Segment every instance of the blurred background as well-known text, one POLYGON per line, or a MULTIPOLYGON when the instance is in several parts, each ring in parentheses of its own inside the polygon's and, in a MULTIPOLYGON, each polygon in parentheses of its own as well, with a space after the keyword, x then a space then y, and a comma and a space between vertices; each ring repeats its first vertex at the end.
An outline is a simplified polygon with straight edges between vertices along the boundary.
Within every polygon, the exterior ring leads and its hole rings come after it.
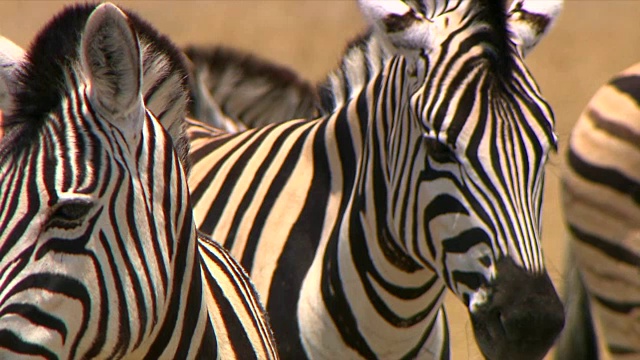
MULTIPOLYGON (((253 52, 272 61, 292 67, 305 78, 315 82, 322 80, 325 74, 335 66, 346 44, 365 28, 354 1, 331 0, 315 1, 292 0, 276 1, 219 0, 214 1, 122 1, 117 3, 137 12, 180 46, 191 44, 224 44, 253 52)), ((589 99, 598 87, 619 71, 640 60, 640 1, 606 0, 568 1, 557 25, 527 58, 527 62, 543 93, 554 108, 562 154, 571 128, 589 99)), ((547 170, 545 197, 543 241, 547 267, 557 287, 561 292, 565 242, 565 231, 559 205, 559 179, 562 156, 553 156, 547 170)), ((39 29, 70 1, 0 1, 0 33, 25 48, 39 29)), ((476 347, 470 323, 465 310, 456 300, 447 301, 452 337, 452 360, 482 359, 476 347)))

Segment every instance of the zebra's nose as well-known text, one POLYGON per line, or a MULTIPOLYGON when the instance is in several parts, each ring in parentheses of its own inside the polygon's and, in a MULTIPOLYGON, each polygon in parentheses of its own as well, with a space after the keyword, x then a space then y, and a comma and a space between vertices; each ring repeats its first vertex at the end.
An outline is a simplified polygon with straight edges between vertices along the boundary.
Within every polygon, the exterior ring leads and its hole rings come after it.
POLYGON ((471 314, 474 331, 477 341, 485 357, 489 359, 542 359, 548 351, 564 326, 564 312, 562 304, 547 273, 541 274, 532 274, 519 267, 509 258, 503 258, 496 263, 496 276, 494 281, 490 284, 491 294, 487 302, 477 307, 471 314))

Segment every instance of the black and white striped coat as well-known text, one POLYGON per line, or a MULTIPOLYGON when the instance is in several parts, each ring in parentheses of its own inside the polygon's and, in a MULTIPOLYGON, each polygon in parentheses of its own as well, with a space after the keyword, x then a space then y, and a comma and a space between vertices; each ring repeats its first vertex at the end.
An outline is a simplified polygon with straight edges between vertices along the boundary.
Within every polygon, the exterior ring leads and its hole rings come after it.
POLYGON ((181 160, 186 160, 187 144, 181 132, 187 97, 186 72, 173 45, 136 16, 109 4, 70 7, 55 17, 39 34, 24 57, 4 40, 0 48, 3 134, 0 140, 0 358, 39 357, 49 359, 99 358, 103 359, 214 358, 277 358, 271 331, 252 284, 240 266, 219 245, 196 233, 186 177, 181 160))
POLYGON ((330 89, 333 107, 323 118, 287 122, 228 135, 192 121, 189 130, 193 170, 189 178, 198 228, 220 240, 250 273, 267 306, 283 358, 355 358, 448 357, 448 334, 442 300, 447 287, 469 308, 480 347, 487 358, 542 358, 563 326, 563 309, 545 270, 540 247, 541 195, 547 154, 555 145, 553 116, 521 59, 538 41, 557 15, 561 2, 515 2, 508 14, 502 3, 489 1, 360 1, 362 11, 373 27, 373 40, 380 52, 354 51, 365 57, 359 66, 344 69, 351 75, 340 91, 330 89))
POLYGON ((640 359, 640 148, 640 64, 636 64, 620 73, 597 91, 583 112, 571 133, 562 175, 563 210, 568 227, 570 243, 565 295, 568 311, 567 328, 557 352, 557 359, 599 358, 594 320, 600 323, 606 351, 612 359, 640 359))

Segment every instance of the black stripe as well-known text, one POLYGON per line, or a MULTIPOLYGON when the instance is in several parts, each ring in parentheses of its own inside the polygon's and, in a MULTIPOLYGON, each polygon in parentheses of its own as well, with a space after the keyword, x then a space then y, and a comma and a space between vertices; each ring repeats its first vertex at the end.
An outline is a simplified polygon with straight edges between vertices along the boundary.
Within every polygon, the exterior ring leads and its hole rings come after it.
POLYGON ((455 288, 458 288, 457 283, 463 284, 471 290, 476 291, 482 286, 487 284, 485 277, 481 273, 475 272, 471 272, 455 270, 452 273, 453 280, 456 284, 455 288))
MULTIPOLYGON (((200 321, 199 315, 202 308, 207 312, 207 305, 202 302, 203 298, 203 280, 201 276, 201 272, 200 267, 194 266, 192 270, 190 285, 187 296, 186 302, 183 308, 184 317, 179 332, 180 340, 174 358, 186 358, 191 350, 192 340, 197 326, 200 321)), ((204 341, 203 346, 206 345, 209 353, 215 348, 215 337, 208 337, 209 341, 204 341)), ((210 334, 214 331, 211 324, 208 320, 205 326, 205 332, 210 334)), ((179 291, 177 288, 173 291, 179 291)))
MULTIPOLYGON (((124 350, 126 345, 125 341, 131 337, 131 331, 129 321, 129 309, 127 305, 127 296, 124 289, 124 279, 121 278, 121 272, 116 270, 118 268, 111 246, 113 246, 112 242, 102 231, 98 236, 101 244, 104 249, 104 253, 108 264, 102 264, 102 267, 108 267, 116 292, 109 294, 111 298, 115 297, 118 303, 118 308, 117 312, 120 325, 117 332, 116 343, 113 348, 113 352, 106 357, 108 359, 117 358, 124 350)), ((103 284, 100 288, 100 301, 106 301, 106 290, 103 284)), ((108 320, 108 315, 104 319, 100 319, 99 329, 107 329, 108 323, 102 324, 108 320)), ((109 307, 108 303, 101 303, 104 304, 101 310, 100 316, 102 317, 102 311, 109 311, 109 307)), ((90 349, 87 355, 90 355, 92 351, 90 349)), ((94 343, 97 348, 98 343, 94 343)))
MULTIPOLYGON (((357 329, 355 318, 348 310, 348 306, 344 301, 345 295, 340 281, 337 260, 337 249, 338 245, 341 219, 345 214, 346 208, 349 202, 349 197, 345 195, 350 193, 355 183, 355 170, 357 165, 353 141, 350 137, 349 125, 347 117, 349 107, 345 106, 341 111, 336 119, 336 126, 335 135, 338 141, 339 157, 342 162, 343 186, 342 193, 343 194, 338 212, 341 216, 336 219, 336 226, 332 230, 324 256, 321 279, 321 294, 327 310, 345 342, 350 346, 356 349, 367 358, 374 358, 375 356, 362 337, 352 329, 357 329)), ((365 97, 366 93, 361 93, 359 97, 365 97)), ((362 129, 363 135, 367 133, 366 129, 362 129)), ((381 77, 379 75, 376 81, 380 81, 381 77)))
MULTIPOLYGON (((207 173, 191 192, 191 200, 194 204, 199 202, 208 192, 212 182, 222 167, 230 160, 230 156, 238 152, 241 147, 246 146, 247 138, 243 141, 240 141, 231 149, 220 157, 207 173)), ((219 204, 228 201, 227 197, 222 197, 218 194, 214 202, 209 209, 205 218, 202 222, 200 229, 203 233, 211 234, 221 216, 222 208, 218 208, 223 204, 219 204)), ((192 162, 195 164, 199 163, 205 157, 232 138, 232 137, 220 139, 209 142, 196 151, 191 153, 192 162)), ((260 133, 254 133, 252 138, 253 143, 245 150, 250 153, 254 153, 257 149, 257 145, 264 141, 270 131, 263 131, 260 133)), ((235 185, 235 181, 233 178, 224 183, 227 187, 235 185)), ((225 193, 229 192, 233 189, 225 188, 225 193)), ((241 155, 246 159, 247 155, 241 155)), ((241 135, 246 137, 246 133, 241 135)))
MULTIPOLYGON (((330 134, 326 133, 327 129, 327 122, 322 123, 315 136, 313 144, 313 157, 314 171, 312 181, 304 204, 293 226, 280 256, 270 284, 269 297, 267 304, 267 311, 270 317, 273 331, 278 336, 287 336, 287 341, 278 341, 278 350, 282 359, 293 358, 307 358, 300 341, 297 312, 291 310, 291 304, 298 304, 303 281, 314 258, 320 241, 323 224, 329 197, 330 172, 325 138, 329 136, 335 136, 343 165, 343 171, 353 166, 354 156, 346 116, 346 110, 342 109, 335 122, 335 130, 330 134)), ((343 181, 349 186, 349 173, 344 173, 346 177, 343 181)), ((351 176, 351 185, 353 180, 351 176)))
POLYGON ((444 253, 452 253, 465 254, 472 248, 480 244, 485 243, 490 249, 491 245, 491 239, 487 233, 482 228, 470 228, 455 236, 445 239, 442 241, 444 253))
POLYGON ((212 293, 215 300, 219 308, 219 313, 222 317, 222 320, 225 324, 230 341, 229 346, 233 347, 235 356, 239 359, 256 359, 256 354, 247 333, 244 330, 244 326, 237 316, 233 306, 228 300, 223 289, 218 284, 216 280, 212 277, 210 272, 204 270, 206 284, 212 293))
MULTIPOLYGON (((190 292, 194 285, 198 285, 196 281, 192 281, 191 277, 196 269, 186 267, 189 265, 197 267, 196 259, 192 257, 190 259, 188 250, 191 245, 190 242, 195 241, 195 231, 192 226, 184 226, 176 239, 182 239, 187 241, 179 241, 177 245, 176 254, 174 258, 173 273, 170 286, 173 290, 170 295, 166 309, 166 315, 160 327, 158 334, 145 357, 145 360, 149 360, 158 359, 166 347, 170 342, 172 336, 175 336, 176 326, 180 314, 184 313, 184 306, 185 296, 180 290, 185 282, 191 284, 190 292), (191 273, 187 272, 191 269, 191 273)), ((185 212, 185 224, 192 224, 191 211, 185 212)), ((191 256, 194 256, 192 252, 191 256)))
MULTIPOLYGON (((255 239, 248 244, 250 248, 246 249, 240 262, 246 269, 251 269, 255 250, 257 246, 257 239, 261 238, 268 217, 280 194, 290 178, 301 154, 301 150, 311 129, 312 128, 308 128, 303 131, 290 148, 288 153, 277 173, 270 183, 252 223, 248 239, 255 239)), ((227 242, 224 247, 228 247, 227 242)))
POLYGON ((636 349, 625 346, 623 345, 609 344, 608 343, 607 348, 612 355, 623 355, 638 354, 638 351, 636 347, 636 349))
MULTIPOLYGON (((401 359, 416 359, 418 354, 422 349, 425 343, 429 338, 434 328, 438 321, 438 315, 437 317, 439 311, 434 311, 435 316, 428 325, 420 338, 415 346, 406 354, 401 359)), ((445 317, 444 325, 445 327, 444 332, 445 338, 443 342, 443 355, 449 351, 449 346, 448 339, 449 335, 445 317)), ((435 298, 432 304, 434 305, 437 304, 445 289, 444 290, 444 286, 439 293, 435 298)), ((440 305, 439 309, 441 309, 444 317, 444 306, 440 305)), ((429 307, 433 309, 433 306, 429 307)))
POLYGON ((3 348, 7 349, 11 352, 21 354, 36 356, 42 357, 49 360, 56 360, 59 358, 54 353, 42 346, 25 342, 13 333, 5 329, 0 329, 0 349, 3 348))
POLYGON ((356 316, 351 310, 344 291, 340 274, 338 256, 338 247, 340 239, 339 234, 339 224, 338 228, 333 231, 330 239, 324 254, 321 281, 321 293, 325 306, 343 341, 346 345, 352 348, 365 358, 372 359, 376 358, 375 354, 359 331, 356 316))
POLYGON ((633 129, 619 122, 607 118, 595 109, 589 108, 586 112, 585 116, 592 122, 595 127, 624 142, 628 145, 640 150, 640 134, 636 133, 633 129))
POLYGON ((568 165, 574 173, 592 182, 603 185, 614 191, 624 194, 633 200, 636 204, 640 205, 640 184, 619 171, 609 168, 599 167, 591 164, 581 158, 577 152, 570 148, 567 154, 567 159, 568 165))
MULTIPOLYGON (((149 322, 147 311, 147 301, 151 301, 150 308, 151 308, 152 322, 156 322, 157 318, 155 310, 155 294, 151 293, 151 297, 147 299, 143 290, 143 285, 140 283, 144 281, 147 289, 152 289, 153 285, 150 281, 151 270, 148 263, 145 260, 145 251, 142 247, 143 239, 136 223, 138 220, 135 211, 135 207, 136 197, 141 196, 132 189, 133 184, 128 184, 125 180, 123 188, 118 187, 119 191, 114 191, 112 202, 110 205, 111 211, 110 218, 112 218, 111 222, 114 229, 114 233, 118 239, 118 249, 123 261, 126 265, 128 278, 130 279, 137 309, 138 321, 140 325, 140 330, 145 330, 149 322), (124 198, 127 205, 125 211, 127 215, 123 218, 118 218, 116 212, 122 209, 117 209, 117 203, 116 198, 121 196, 124 198), (143 269, 138 269, 134 268, 134 258, 136 257, 141 260, 143 269)), ((142 341, 143 331, 140 331, 134 344, 138 344, 142 341)), ((123 176, 127 177, 130 172, 129 169, 123 169, 123 176)), ((126 349, 129 345, 129 341, 134 339, 126 339, 126 349)), ((120 268, 112 271, 125 271, 120 268)), ((153 222, 148 219, 147 223, 153 222)), ((125 310, 126 313, 131 310, 125 310)))
POLYGON ((214 341, 210 341, 216 339, 215 329, 210 325, 206 327, 200 347, 195 358, 196 359, 218 359, 218 354, 217 343, 214 341))
POLYGON ((640 106, 640 76, 636 75, 621 75, 623 76, 617 77, 610 81, 610 85, 616 88, 621 92, 626 94, 634 100, 637 106, 640 106))
MULTIPOLYGON (((11 228, 9 232, 4 238, 5 240, 0 247, 0 258, 3 258, 23 237, 32 222, 34 217, 38 212, 41 206, 40 195, 38 192, 39 187, 37 183, 37 176, 35 176, 36 159, 34 156, 29 164, 26 159, 20 164, 24 164, 26 168, 23 174, 26 184, 23 185, 23 189, 33 190, 26 193, 27 198, 26 203, 21 200, 19 194, 11 194, 11 199, 8 207, 4 208, 4 214, 16 214, 19 206, 21 217, 11 228)), ((7 223, 14 218, 8 215, 3 226, 6 230, 7 223)), ((19 171, 16 171, 12 174, 16 177, 20 175, 19 171)), ((45 175, 44 182, 52 180, 45 175)), ((13 177, 10 181, 14 182, 18 179, 13 177)))
POLYGON ((67 327, 63 320, 51 314, 41 310, 41 309, 31 304, 21 303, 14 303, 4 307, 0 313, 0 318, 9 314, 16 314, 27 320, 36 326, 41 327, 45 327, 59 333, 62 339, 62 344, 66 343, 67 333, 67 327))
MULTIPOLYGON (((263 178, 285 141, 298 126, 290 126, 282 132, 271 146, 264 159, 259 166, 254 172, 253 178, 242 198, 233 216, 233 221, 225 239, 220 239, 226 248, 231 249, 237 236, 237 232, 243 223, 245 213, 253 202, 257 191, 260 185, 264 180, 263 178)), ((223 194, 226 185, 231 183, 236 184, 235 180, 246 165, 248 158, 253 156, 262 143, 263 138, 258 138, 247 151, 243 153, 240 159, 234 163, 233 169, 229 173, 229 178, 234 180, 225 182, 216 196, 213 208, 218 201, 218 199, 226 201, 231 193, 232 189, 228 189, 223 194), (241 164, 243 169, 236 169, 237 175, 232 175, 233 170, 241 164)), ((257 239, 250 239, 247 245, 250 249, 245 249, 242 260, 243 265, 246 271, 250 273, 252 268, 254 251, 257 246, 257 239)), ((220 215, 224 205, 220 205, 220 215)))
MULTIPOLYGON (((636 309, 640 308, 640 302, 626 302, 607 299, 601 296, 596 295, 592 293, 592 297, 600 304, 604 307, 612 311, 620 314, 624 314, 631 315, 631 312, 636 309)), ((640 266, 640 262, 638 265, 640 266)))
POLYGON ((594 247, 614 260, 636 267, 640 267, 640 256, 634 254, 631 250, 612 243, 607 240, 581 230, 572 225, 569 225, 569 230, 574 237, 579 241, 594 247))
POLYGON ((85 336, 85 333, 88 327, 88 321, 92 308, 91 297, 84 285, 76 280, 63 275, 48 273, 40 273, 26 276, 6 294, 7 298, 23 291, 27 291, 36 289, 61 294, 69 298, 75 299, 79 301, 82 307, 82 312, 80 324, 77 335, 69 348, 71 349, 70 358, 75 358, 76 352, 81 338, 85 336))

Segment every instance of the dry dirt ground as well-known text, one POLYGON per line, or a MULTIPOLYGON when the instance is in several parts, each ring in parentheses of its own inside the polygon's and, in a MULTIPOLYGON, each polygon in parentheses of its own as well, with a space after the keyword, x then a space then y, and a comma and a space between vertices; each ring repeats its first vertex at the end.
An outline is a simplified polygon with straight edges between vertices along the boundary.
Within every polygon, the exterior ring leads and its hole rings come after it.
MULTIPOLYGON (((252 51, 272 60, 292 67, 308 79, 319 80, 335 65, 346 43, 363 29, 364 25, 354 3, 350 1, 289 1, 147 1, 121 2, 127 7, 136 11, 181 46, 191 43, 204 44, 225 44, 252 51)), ((539 45, 527 59, 530 69, 555 111, 562 153, 571 129, 581 110, 596 89, 615 73, 640 60, 640 0, 569 0, 556 27, 539 45)), ((557 286, 562 289, 561 277, 565 244, 563 220, 559 207, 559 176, 562 158, 555 155, 548 168, 545 197, 543 241, 548 269, 557 286)), ((53 1, 0 1, 0 33, 26 47, 38 29, 56 12, 69 2, 53 1)), ((464 309, 454 301, 449 301, 449 315, 452 323, 453 359, 480 359, 464 309)))

